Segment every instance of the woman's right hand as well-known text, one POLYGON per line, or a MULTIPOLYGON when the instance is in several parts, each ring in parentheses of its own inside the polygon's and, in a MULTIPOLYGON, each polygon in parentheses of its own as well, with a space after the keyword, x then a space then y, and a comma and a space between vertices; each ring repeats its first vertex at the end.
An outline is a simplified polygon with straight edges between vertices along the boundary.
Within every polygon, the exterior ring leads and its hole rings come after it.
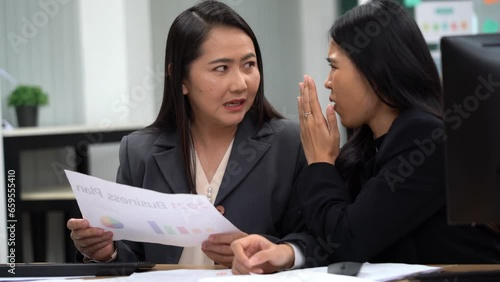
POLYGON ((298 100, 298 108, 299 114, 301 142, 308 164, 320 162, 324 162, 334 164, 339 154, 340 142, 340 134, 334 109, 332 105, 327 105, 326 116, 323 116, 317 93, 316 86, 313 79, 305 74, 303 82, 299 84, 301 95, 298 100))
POLYGON ((72 231, 70 236, 73 241, 75 246, 83 256, 93 260, 104 262, 109 260, 116 249, 113 242, 113 233, 110 231, 106 231, 101 228, 91 227, 89 223, 86 219, 80 219, 70 218, 67 223, 67 228, 72 231))

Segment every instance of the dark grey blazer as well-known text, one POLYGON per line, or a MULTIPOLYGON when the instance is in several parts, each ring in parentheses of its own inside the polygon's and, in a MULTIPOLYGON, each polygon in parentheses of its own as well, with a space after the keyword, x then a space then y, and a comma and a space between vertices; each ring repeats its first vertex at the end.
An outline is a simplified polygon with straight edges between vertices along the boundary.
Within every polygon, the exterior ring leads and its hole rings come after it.
MULTIPOLYGON (((301 228, 297 209, 291 194, 294 180, 306 164, 300 141, 300 130, 297 123, 285 119, 268 121, 259 129, 253 114, 249 113, 238 127, 232 149, 222 183, 214 203, 215 206, 224 206, 224 216, 243 232, 262 234, 280 238, 301 228)), ((117 182, 137 187, 141 187, 165 193, 189 193, 184 167, 181 157, 179 135, 175 132, 171 133, 151 130, 141 130, 124 137, 120 149, 120 165, 117 177, 117 182)), ((148 261, 156 263, 177 263, 182 251, 181 247, 168 246, 156 244, 125 241, 117 241, 118 261, 148 261)))

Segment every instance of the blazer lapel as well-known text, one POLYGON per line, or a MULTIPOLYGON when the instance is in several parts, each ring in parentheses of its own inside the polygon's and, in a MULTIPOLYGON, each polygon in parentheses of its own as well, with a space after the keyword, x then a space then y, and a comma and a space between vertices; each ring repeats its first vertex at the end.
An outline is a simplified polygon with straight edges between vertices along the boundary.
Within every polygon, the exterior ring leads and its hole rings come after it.
POLYGON ((248 113, 238 128, 222 182, 219 189, 214 205, 217 205, 227 197, 248 174, 264 155, 271 146, 271 143, 273 131, 267 122, 259 132, 257 126, 254 120, 255 116, 248 113))
POLYGON ((182 160, 182 154, 180 146, 179 137, 178 133, 163 133, 153 145, 161 148, 158 152, 153 154, 153 156, 163 176, 164 177, 173 193, 190 193, 186 179, 186 175, 184 170, 184 166, 182 160))

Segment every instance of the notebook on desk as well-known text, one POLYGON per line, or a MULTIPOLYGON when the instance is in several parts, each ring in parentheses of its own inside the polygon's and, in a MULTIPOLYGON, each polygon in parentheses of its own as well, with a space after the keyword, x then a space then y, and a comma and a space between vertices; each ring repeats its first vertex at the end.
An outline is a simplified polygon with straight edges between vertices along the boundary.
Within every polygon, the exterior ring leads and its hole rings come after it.
POLYGON ((12 278, 19 277, 58 277, 81 276, 126 276, 135 272, 148 270, 153 268, 155 264, 143 262, 137 263, 17 263, 14 268, 12 264, 0 264, 0 277, 8 277, 12 278))

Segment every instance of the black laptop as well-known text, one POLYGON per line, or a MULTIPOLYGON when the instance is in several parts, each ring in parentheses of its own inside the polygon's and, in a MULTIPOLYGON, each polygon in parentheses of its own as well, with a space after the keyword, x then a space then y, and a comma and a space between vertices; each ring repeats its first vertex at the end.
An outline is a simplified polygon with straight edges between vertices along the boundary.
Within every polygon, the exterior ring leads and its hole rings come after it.
POLYGON ((0 264, 0 277, 6 278, 27 277, 53 277, 86 276, 127 276, 135 272, 145 271, 153 268, 156 264, 141 262, 136 263, 27 263, 5 264, 0 264))

